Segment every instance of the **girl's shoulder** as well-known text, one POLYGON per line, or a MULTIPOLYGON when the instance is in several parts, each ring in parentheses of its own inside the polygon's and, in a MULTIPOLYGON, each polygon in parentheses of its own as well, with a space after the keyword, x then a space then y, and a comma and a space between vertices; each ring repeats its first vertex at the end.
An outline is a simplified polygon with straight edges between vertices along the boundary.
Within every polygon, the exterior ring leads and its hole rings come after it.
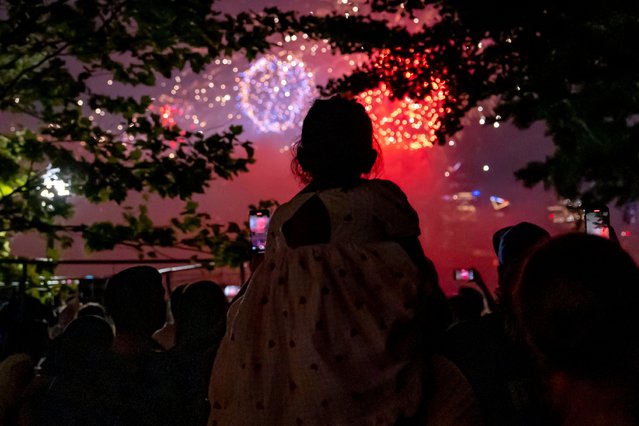
POLYGON ((368 179, 363 181, 367 183, 368 184, 374 186, 391 189, 392 190, 396 190, 402 192, 399 186, 395 183, 389 180, 376 178, 374 179, 368 179))
POLYGON ((371 195, 369 199, 373 205, 374 215, 385 228, 386 235, 392 238, 414 237, 420 234, 418 215, 410 203, 406 195, 397 184, 391 181, 382 179, 372 179, 365 183, 371 195))
POLYGON ((392 181, 383 179, 362 179, 355 185, 347 187, 342 187, 338 186, 329 188, 316 189, 310 185, 299 192, 292 198, 288 201, 279 206, 278 210, 285 211, 291 209, 295 209, 315 195, 319 195, 322 198, 327 198, 331 199, 336 197, 341 198, 363 197, 370 200, 379 198, 383 201, 392 201, 406 203, 407 197, 400 187, 392 181))
POLYGON ((387 198, 393 198, 406 199, 406 195, 400 187, 392 181, 383 179, 372 179, 368 180, 365 180, 362 186, 365 190, 372 191, 379 193, 382 197, 387 198))

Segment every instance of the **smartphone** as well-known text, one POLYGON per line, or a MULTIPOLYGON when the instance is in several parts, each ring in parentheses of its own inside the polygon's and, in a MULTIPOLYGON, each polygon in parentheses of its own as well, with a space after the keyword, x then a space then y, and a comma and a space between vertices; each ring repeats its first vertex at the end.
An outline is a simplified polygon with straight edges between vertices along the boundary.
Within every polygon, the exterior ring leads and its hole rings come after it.
POLYGON ((472 269, 454 269, 453 274, 453 279, 456 281, 473 281, 474 279, 474 274, 472 269))
POLYGON ((602 207, 589 208, 585 210, 585 227, 586 233, 603 237, 610 238, 610 217, 608 208, 605 206, 600 206, 602 207))
POLYGON ((265 253, 266 245, 270 216, 270 212, 265 209, 260 209, 258 210, 251 210, 249 213, 249 217, 250 239, 253 251, 260 253, 265 253))

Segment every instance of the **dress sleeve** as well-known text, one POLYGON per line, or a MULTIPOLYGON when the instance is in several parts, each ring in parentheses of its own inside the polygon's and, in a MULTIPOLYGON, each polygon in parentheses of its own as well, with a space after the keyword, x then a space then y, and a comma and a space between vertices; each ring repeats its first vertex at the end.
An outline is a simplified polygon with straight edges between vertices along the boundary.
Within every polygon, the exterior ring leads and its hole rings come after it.
POLYGON ((374 214, 381 223, 388 237, 392 239, 397 239, 411 237, 416 237, 420 235, 420 231, 418 215, 409 202, 406 195, 397 185, 390 181, 384 180, 374 180, 374 190, 377 194, 374 214))

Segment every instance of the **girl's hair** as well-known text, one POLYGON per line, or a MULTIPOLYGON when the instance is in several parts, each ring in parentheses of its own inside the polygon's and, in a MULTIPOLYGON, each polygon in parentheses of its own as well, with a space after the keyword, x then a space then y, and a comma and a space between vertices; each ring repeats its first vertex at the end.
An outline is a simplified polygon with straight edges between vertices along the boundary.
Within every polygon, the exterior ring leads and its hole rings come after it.
POLYGON ((338 96, 327 99, 317 99, 312 106, 304 119, 301 137, 293 146, 293 160, 290 168, 302 183, 307 184, 314 180, 327 184, 348 184, 358 179, 363 175, 368 175, 379 162, 381 152, 373 134, 372 122, 363 105, 355 101, 338 96))

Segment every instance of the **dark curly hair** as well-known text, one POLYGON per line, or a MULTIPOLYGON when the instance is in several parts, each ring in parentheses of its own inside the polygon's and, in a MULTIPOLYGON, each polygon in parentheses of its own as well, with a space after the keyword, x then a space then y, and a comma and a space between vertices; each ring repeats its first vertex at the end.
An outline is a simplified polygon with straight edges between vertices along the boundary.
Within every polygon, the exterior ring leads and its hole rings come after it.
POLYGON ((353 100, 338 96, 334 96, 328 99, 317 99, 312 106, 304 119, 301 137, 293 146, 293 158, 291 168, 300 181, 308 185, 311 181, 326 185, 340 185, 352 183, 364 175, 370 174, 372 170, 377 171, 381 160, 379 145, 373 136, 372 122, 363 105, 353 100))

